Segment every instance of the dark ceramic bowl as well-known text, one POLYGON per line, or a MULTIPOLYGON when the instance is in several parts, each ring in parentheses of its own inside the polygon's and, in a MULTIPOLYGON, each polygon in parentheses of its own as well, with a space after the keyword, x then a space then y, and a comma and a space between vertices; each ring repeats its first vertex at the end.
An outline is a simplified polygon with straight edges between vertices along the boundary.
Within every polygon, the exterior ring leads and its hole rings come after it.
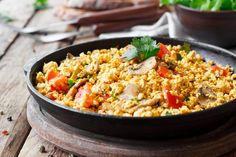
POLYGON ((176 5, 175 8, 177 16, 184 29, 185 32, 192 37, 200 41, 212 44, 223 47, 227 47, 227 48, 231 47, 236 46, 236 11, 202 11, 194 9, 189 8, 181 5, 176 5))

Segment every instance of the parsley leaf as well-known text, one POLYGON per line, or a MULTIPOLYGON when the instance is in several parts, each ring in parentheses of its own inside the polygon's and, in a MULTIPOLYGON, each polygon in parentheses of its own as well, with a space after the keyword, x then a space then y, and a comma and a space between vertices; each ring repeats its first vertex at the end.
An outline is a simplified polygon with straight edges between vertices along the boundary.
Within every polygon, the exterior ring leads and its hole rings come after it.
POLYGON ((140 38, 133 38, 132 42, 131 43, 132 45, 136 47, 138 52, 138 57, 136 58, 140 61, 142 61, 153 56, 156 56, 157 52, 159 49, 159 47, 157 47, 156 41, 151 38, 147 36, 145 37, 143 37, 139 39, 140 38))
POLYGON ((74 87, 75 81, 71 79, 70 79, 68 79, 68 84, 70 87, 70 89, 73 85, 74 87))
POLYGON ((135 58, 140 62, 153 56, 156 56, 158 51, 160 50, 159 46, 157 46, 156 41, 151 38, 147 36, 146 37, 138 38, 133 38, 131 44, 128 48, 126 52, 121 56, 121 59, 130 60, 135 58))
POLYGON ((190 96, 189 95, 185 97, 184 100, 185 101, 189 101, 190 100, 190 96))
POLYGON ((180 61, 181 61, 183 57, 178 53, 176 54, 177 56, 177 60, 180 61))
POLYGON ((171 112, 167 111, 166 111, 165 115, 167 116, 171 116, 173 114, 171 112))
POLYGON ((92 76, 93 75, 87 75, 87 79, 90 79, 92 76))
POLYGON ((105 95, 106 93, 105 89, 102 89, 101 93, 103 94, 101 95, 105 95))
POLYGON ((136 102, 137 103, 141 101, 143 99, 133 98, 129 100, 136 102))
POLYGON ((191 51, 191 47, 190 44, 189 44, 185 42, 182 46, 181 49, 182 50, 184 50, 187 54, 191 51))
POLYGON ((112 90, 111 97, 112 97, 117 100, 119 100, 119 97, 118 99, 116 92, 115 94, 115 90, 112 90))
POLYGON ((35 10, 42 10, 47 8, 48 6, 48 0, 35 0, 35 2, 33 4, 35 10))

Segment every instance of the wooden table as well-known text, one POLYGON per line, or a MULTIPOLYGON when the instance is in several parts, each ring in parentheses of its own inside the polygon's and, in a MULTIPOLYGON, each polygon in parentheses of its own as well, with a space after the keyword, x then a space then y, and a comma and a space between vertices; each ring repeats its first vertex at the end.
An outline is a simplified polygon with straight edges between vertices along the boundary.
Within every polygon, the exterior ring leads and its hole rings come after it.
MULTIPOLYGON (((4 115, 0 115, 0 131, 5 130, 9 131, 9 135, 6 136, 0 135, 0 151, 1 157, 12 157, 16 156, 25 157, 44 157, 52 155, 55 157, 59 156, 62 157, 71 155, 59 149, 42 139, 32 130, 27 121, 26 114, 26 105, 30 95, 28 91, 24 80, 23 67, 27 60, 39 54, 52 51, 60 47, 81 42, 81 41, 92 40, 96 38, 92 36, 80 39, 73 38, 65 42, 59 42, 47 44, 41 44, 36 42, 32 39, 26 37, 20 36, 6 28, 0 27, 0 87, 0 111, 4 111, 4 115), (39 149, 41 145, 45 146, 47 153, 40 153, 39 149), (12 117, 12 121, 6 120, 10 116, 12 117)), ((50 8, 45 10, 35 12, 32 6, 33 1, 25 0, 4 0, 0 0, 0 11, 15 19, 11 24, 12 24, 18 27, 31 26, 56 22, 58 19, 53 14, 53 6, 63 3, 63 0, 49 0, 50 8)), ((234 152, 229 153, 224 156, 236 156, 236 149, 234 152)), ((61 31, 66 31, 74 28, 63 27, 65 28, 60 28, 61 31)))

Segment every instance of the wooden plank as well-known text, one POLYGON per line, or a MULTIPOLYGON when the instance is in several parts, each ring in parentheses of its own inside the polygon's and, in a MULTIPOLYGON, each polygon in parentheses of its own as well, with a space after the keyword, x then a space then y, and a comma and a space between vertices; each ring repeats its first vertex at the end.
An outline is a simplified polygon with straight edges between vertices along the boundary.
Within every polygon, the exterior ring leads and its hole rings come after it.
POLYGON ((18 118, 8 139, 4 148, 2 154, 3 157, 14 157, 18 156, 19 153, 22 145, 24 144, 25 140, 27 137, 31 129, 30 125, 28 123, 26 115, 26 108, 23 108, 23 109, 18 118))
MULTIPOLYGON (((21 112, 25 107, 29 94, 26 87, 24 79, 23 69, 22 68, 26 61, 31 58, 38 54, 52 51, 58 48, 62 44, 58 43, 44 44, 37 43, 32 39, 20 36, 10 47, 7 52, 3 57, 0 62, 0 87, 1 85, 0 92, 0 98, 1 102, 0 103, 1 109, 5 114, 2 116, 0 116, 0 130, 8 130, 10 134, 15 132, 13 131, 16 122, 21 112), (7 116, 12 116, 13 120, 11 123, 7 121, 7 116)), ((37 13, 29 24, 29 26, 38 25, 55 22, 59 20, 53 16, 53 8, 51 8, 46 10, 38 12, 37 13)), ((1 154, 10 136, 4 136, 0 135, 0 154, 1 154)), ((63 0, 50 0, 50 6, 54 6, 59 4, 63 2, 63 0)), ((62 27, 61 30, 66 30, 66 27, 62 27)))
POLYGON ((34 130, 32 130, 29 135, 26 142, 25 143, 19 155, 19 157, 49 157, 47 156, 52 155, 54 157, 68 157, 69 154, 56 147, 52 144, 46 141, 37 135, 34 130), (42 153, 40 151, 40 147, 44 145, 46 152, 42 153))
MULTIPOLYGON (((33 2, 34 1, 25 0, 21 0, 19 4, 19 0, 5 0, 0 2, 0 13, 8 16, 14 19, 14 21, 8 24, 10 24, 21 28, 30 20, 34 13, 34 9, 32 4, 33 2)), ((2 26, 0 26, 0 59, 6 52, 6 51, 15 39, 17 37, 17 33, 14 32, 2 26)))

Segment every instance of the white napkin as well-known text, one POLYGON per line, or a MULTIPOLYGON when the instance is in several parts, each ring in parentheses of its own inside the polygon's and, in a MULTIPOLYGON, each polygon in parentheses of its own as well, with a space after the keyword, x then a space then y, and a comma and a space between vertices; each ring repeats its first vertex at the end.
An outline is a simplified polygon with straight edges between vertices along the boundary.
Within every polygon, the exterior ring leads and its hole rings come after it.
POLYGON ((144 36, 158 36, 167 35, 172 38, 176 38, 193 39, 187 35, 184 31, 180 25, 180 24, 175 13, 166 12, 166 13, 162 15, 160 19, 155 23, 152 25, 144 25, 136 26, 132 27, 129 31, 118 32, 112 33, 104 33, 100 35, 99 34, 99 38, 103 39, 121 37, 125 37, 144 36))

